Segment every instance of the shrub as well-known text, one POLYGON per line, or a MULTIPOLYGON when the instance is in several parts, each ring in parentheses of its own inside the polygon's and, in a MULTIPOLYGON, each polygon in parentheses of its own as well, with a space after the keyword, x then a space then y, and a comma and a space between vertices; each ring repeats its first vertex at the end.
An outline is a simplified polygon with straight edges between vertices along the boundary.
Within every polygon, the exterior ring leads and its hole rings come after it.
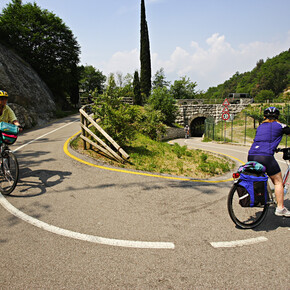
POLYGON ((97 119, 100 118, 102 128, 121 146, 123 146, 135 139, 136 135, 138 131, 138 124, 141 113, 139 107, 135 106, 131 106, 127 104, 122 103, 121 98, 113 96, 109 96, 108 94, 104 94, 97 97, 93 109, 97 119))
POLYGON ((152 94, 149 99, 148 102, 149 105, 156 110, 159 110, 164 116, 164 122, 168 125, 172 125, 175 121, 178 109, 176 105, 176 102, 172 95, 168 90, 168 89, 164 87, 160 88, 161 87, 154 89, 152 94))

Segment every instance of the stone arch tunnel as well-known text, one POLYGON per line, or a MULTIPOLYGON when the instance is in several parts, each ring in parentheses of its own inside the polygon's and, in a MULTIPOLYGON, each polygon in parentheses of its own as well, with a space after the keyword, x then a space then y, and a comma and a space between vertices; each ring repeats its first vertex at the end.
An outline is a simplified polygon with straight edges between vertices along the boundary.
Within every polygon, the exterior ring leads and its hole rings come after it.
POLYGON ((192 121, 191 120, 189 127, 190 125, 190 136, 193 137, 202 137, 205 131, 205 123, 206 117, 202 116, 194 118, 192 121))

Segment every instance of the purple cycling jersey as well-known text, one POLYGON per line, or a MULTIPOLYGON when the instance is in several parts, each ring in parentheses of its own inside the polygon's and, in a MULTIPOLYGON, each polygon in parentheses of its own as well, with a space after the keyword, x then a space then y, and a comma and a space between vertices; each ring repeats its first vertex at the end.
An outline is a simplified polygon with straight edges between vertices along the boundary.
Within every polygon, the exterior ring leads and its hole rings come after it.
POLYGON ((249 155, 254 155, 273 156, 275 152, 275 150, 278 146, 281 141, 283 134, 290 134, 290 128, 284 124, 283 124, 276 121, 272 122, 266 122, 261 124, 257 129, 255 138, 253 143, 249 151, 249 155))

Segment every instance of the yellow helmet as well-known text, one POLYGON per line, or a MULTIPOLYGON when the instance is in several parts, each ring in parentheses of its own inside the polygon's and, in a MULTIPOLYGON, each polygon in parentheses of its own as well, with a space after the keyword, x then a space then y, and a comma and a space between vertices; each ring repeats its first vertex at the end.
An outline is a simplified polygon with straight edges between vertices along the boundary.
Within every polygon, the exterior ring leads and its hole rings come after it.
POLYGON ((0 97, 4 97, 8 98, 8 93, 6 91, 0 90, 0 97))

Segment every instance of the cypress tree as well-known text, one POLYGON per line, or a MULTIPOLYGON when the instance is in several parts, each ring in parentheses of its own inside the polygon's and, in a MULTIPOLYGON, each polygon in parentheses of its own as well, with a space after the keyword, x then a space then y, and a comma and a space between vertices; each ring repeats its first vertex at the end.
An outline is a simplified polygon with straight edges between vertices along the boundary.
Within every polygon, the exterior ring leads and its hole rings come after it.
POLYGON ((141 33, 140 42, 140 58, 141 68, 140 79, 141 93, 145 94, 147 98, 149 97, 151 89, 151 66, 150 49, 149 36, 147 23, 146 18, 145 5, 144 0, 141 0, 141 26, 140 35, 141 33))

